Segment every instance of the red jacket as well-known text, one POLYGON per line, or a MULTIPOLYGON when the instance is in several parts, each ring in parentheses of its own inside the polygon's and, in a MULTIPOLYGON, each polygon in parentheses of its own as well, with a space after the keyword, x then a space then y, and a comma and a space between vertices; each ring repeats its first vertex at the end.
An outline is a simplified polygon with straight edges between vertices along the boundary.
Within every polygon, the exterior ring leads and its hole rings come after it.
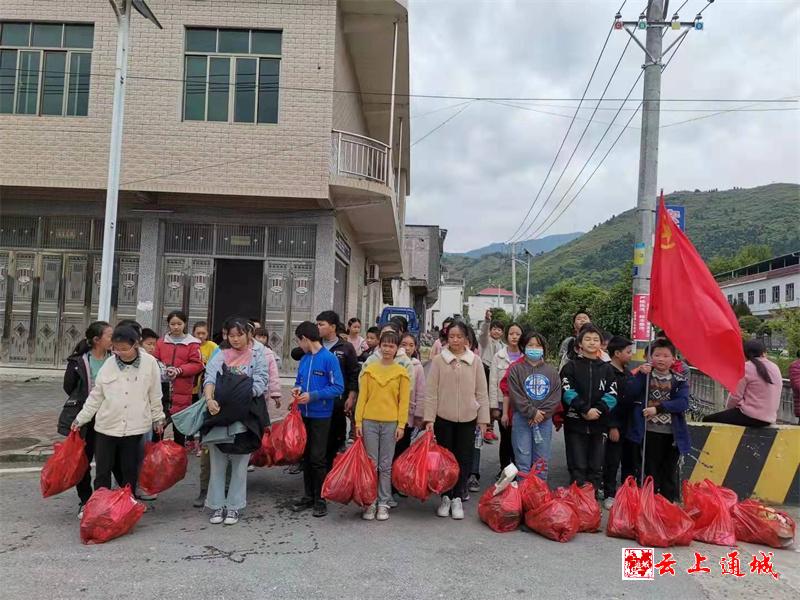
POLYGON ((789 376, 791 388, 792 388, 794 404, 794 413, 796 417, 800 417, 800 359, 791 363, 789 370, 789 376))
POLYGON ((199 347, 200 343, 198 339, 186 334, 181 340, 176 340, 168 334, 158 340, 153 356, 167 367, 173 366, 180 369, 180 373, 172 383, 172 398, 171 414, 175 414, 191 405, 195 379, 197 375, 203 371, 204 367, 199 347))

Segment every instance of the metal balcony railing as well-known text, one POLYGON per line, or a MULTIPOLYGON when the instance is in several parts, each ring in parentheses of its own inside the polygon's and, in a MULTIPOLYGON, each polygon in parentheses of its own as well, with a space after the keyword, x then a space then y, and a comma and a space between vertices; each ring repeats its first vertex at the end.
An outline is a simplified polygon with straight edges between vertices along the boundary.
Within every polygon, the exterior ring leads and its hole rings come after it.
POLYGON ((394 178, 390 176, 391 170, 389 149, 387 145, 377 140, 356 134, 333 130, 332 135, 331 158, 331 174, 362 179, 383 184, 394 189, 394 178))

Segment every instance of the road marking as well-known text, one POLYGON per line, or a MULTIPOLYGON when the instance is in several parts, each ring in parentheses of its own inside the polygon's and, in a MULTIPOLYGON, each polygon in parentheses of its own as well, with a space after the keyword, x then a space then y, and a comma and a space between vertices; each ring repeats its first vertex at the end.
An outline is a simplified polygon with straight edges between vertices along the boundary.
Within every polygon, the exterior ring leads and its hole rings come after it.
POLYGON ((41 471, 43 467, 21 467, 19 468, 6 468, 0 469, 0 475, 4 474, 25 473, 32 473, 41 471))

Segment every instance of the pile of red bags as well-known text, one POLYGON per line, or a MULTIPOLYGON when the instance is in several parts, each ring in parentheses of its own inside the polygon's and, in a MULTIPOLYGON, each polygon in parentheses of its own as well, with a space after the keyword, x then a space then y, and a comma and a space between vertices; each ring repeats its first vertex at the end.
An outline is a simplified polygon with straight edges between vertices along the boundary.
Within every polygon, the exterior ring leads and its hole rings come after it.
POLYGON ((525 512, 525 523, 527 527, 545 537, 558 542, 568 542, 578 533, 580 526, 580 520, 574 508, 573 503, 555 494, 551 499, 537 507, 525 512))
POLYGON ((500 533, 513 531, 517 529, 523 518, 522 500, 519 487, 516 482, 512 482, 498 492, 496 483, 487 489, 481 497, 478 506, 479 518, 493 530, 500 533))
POLYGON ((71 431, 64 442, 58 442, 54 444, 54 453, 43 466, 40 477, 40 485, 43 498, 53 496, 73 487, 82 479, 89 468, 89 462, 85 453, 85 442, 80 436, 79 431, 71 431))
POLYGON ((579 532, 596 532, 600 530, 601 514, 600 506, 595 497, 595 491, 594 487, 591 483, 587 483, 579 487, 575 481, 567 488, 558 488, 555 493, 557 497, 571 503, 579 519, 580 526, 579 527, 579 532))
POLYGON ((249 465, 253 465, 257 467, 268 467, 273 466, 274 456, 274 448, 272 444, 270 428, 266 428, 262 436, 261 447, 251 454, 249 461, 249 465))
POLYGON ((304 453, 307 440, 307 433, 298 406, 294 404, 284 420, 272 426, 270 437, 273 449, 272 460, 272 465, 291 465, 300 462, 304 453))
POLYGON ((692 542, 694 530, 694 521, 678 506, 668 501, 660 494, 654 493, 654 486, 652 477, 647 477, 641 490, 638 515, 636 521, 637 540, 641 546, 652 547, 687 546, 692 542))
POLYGON ((694 529, 693 536, 695 540, 717 545, 730 546, 736 545, 736 535, 731 511, 736 504, 738 499, 736 493, 727 488, 721 487, 707 479, 696 484, 684 479, 683 486, 683 498, 685 511, 694 520, 694 529))
POLYGON ((520 487, 520 492, 523 509, 526 512, 538 507, 551 499, 552 493, 546 482, 539 478, 537 475, 540 471, 537 469, 532 471, 527 475, 520 473, 519 476, 522 480, 520 487))
POLYGON ((629 539, 636 539, 636 522, 639 510, 640 491, 633 476, 629 476, 615 494, 613 505, 609 513, 606 532, 608 536, 629 539))
POLYGON ((796 530, 796 524, 787 514, 777 511, 754 500, 747 499, 734 505, 731 511, 735 532, 735 537, 741 541, 766 545, 776 548, 786 548, 791 546, 794 542, 796 530))
POLYGON ((441 494, 453 488, 459 478, 459 466, 453 454, 448 450, 436 444, 432 432, 428 431, 422 435, 405 451, 395 461, 392 468, 392 482, 395 488, 404 494, 425 501, 430 493, 441 494))
POLYGON ((80 536, 83 544, 96 544, 103 543, 130 532, 145 512, 144 505, 136 501, 131 492, 130 486, 113 490, 102 488, 95 491, 84 507, 84 514, 80 524, 80 536))
POLYGON ((149 495, 158 494, 170 488, 185 477, 188 465, 187 453, 183 447, 171 440, 165 440, 155 443, 149 442, 145 444, 145 454, 141 465, 138 483, 140 489, 149 495))
POLYGON ((368 455, 364 446, 363 437, 359 437, 349 449, 335 457, 332 468, 324 480, 321 494, 323 498, 346 505, 351 501, 364 508, 374 503, 377 498, 377 473, 375 464, 368 455))

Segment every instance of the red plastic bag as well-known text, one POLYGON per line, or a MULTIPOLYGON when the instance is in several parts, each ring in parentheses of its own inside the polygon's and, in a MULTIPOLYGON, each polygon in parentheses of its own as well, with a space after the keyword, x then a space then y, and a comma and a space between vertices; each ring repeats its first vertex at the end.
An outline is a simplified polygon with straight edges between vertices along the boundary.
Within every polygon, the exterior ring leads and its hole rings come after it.
POLYGON ((575 481, 567 488, 558 488, 555 493, 556 496, 572 503, 575 511, 579 518, 580 523, 579 532, 595 532, 600 530, 601 514, 600 507, 595 497, 595 489, 591 483, 587 483, 579 487, 575 481))
POLYGON ((736 504, 732 510, 732 517, 734 525, 736 538, 740 541, 767 545, 776 548, 788 548, 794 544, 796 529, 795 521, 785 513, 773 509, 757 501, 748 499, 736 504))
POLYGON ((736 504, 737 497, 734 491, 716 485, 706 478, 703 482, 693 483, 687 480, 683 481, 683 491, 684 509, 694 522, 694 528, 693 539, 715 545, 732 546, 736 545, 735 530, 731 513, 732 506, 736 504), (733 503, 729 502, 732 494, 733 503))
POLYGON ((633 476, 628 476, 622 486, 617 490, 612 507, 609 513, 606 532, 607 536, 629 539, 636 539, 636 521, 639 513, 640 491, 633 476))
POLYGON ((274 465, 289 465, 298 463, 303 457, 307 440, 307 433, 298 406, 294 404, 285 419, 272 427, 271 440, 274 450, 274 465))
POLYGON ((460 469, 457 460, 451 451, 439 445, 433 441, 429 448, 427 458, 428 482, 428 488, 433 494, 440 495, 452 489, 458 481, 460 469))
POLYGON ((42 496, 46 498, 60 493, 75 486, 84 476, 89 467, 89 462, 85 453, 85 442, 80 436, 79 431, 71 431, 64 442, 55 442, 54 447, 54 453, 43 466, 40 477, 40 484, 42 496))
POLYGON ((174 485, 185 477, 188 465, 187 453, 183 447, 171 440, 164 440, 156 443, 149 442, 145 444, 145 454, 141 465, 138 483, 140 489, 149 495, 161 493, 174 485))
POLYGON ((83 544, 96 544, 103 543, 130 532, 145 512, 144 505, 136 501, 131 492, 130 486, 113 490, 102 488, 95 491, 84 507, 84 514, 80 524, 80 536, 83 544))
POLYGON ((538 459, 528 474, 520 473, 517 476, 523 480, 519 487, 524 513, 536 508, 550 500, 552 496, 552 492, 545 481, 537 476, 542 472, 546 466, 544 459, 538 459))
POLYGON ((269 467, 273 465, 274 457, 274 448, 271 442, 271 432, 269 428, 266 428, 262 436, 261 446, 256 451, 252 453, 249 460, 249 464, 258 467, 269 467))
POLYGON ((555 497, 536 508, 525 513, 525 523, 527 527, 545 537, 558 542, 567 542, 576 536, 580 526, 580 520, 573 507, 572 503, 560 498, 555 497))
POLYGON ((405 451, 398 458, 394 463, 392 469, 392 482, 395 488, 407 495, 424 501, 430 493, 441 494, 451 489, 456 484, 459 474, 459 466, 452 452, 435 443, 432 432, 425 432, 405 451))
POLYGON ((478 512, 480 519, 496 532, 511 532, 518 528, 523 518, 522 501, 519 488, 516 482, 512 482, 495 495, 496 485, 493 485, 484 492, 479 501, 478 512))
POLYGON ((690 544, 693 536, 694 522, 680 507, 668 501, 663 496, 654 493, 652 477, 647 477, 641 490, 639 511, 636 522, 637 539, 640 545, 647 547, 658 547, 685 546, 690 544))
POLYGON ((363 441, 363 437, 359 437, 349 449, 335 457, 332 468, 324 480, 321 494, 323 498, 337 503, 347 504, 351 501, 364 508, 374 503, 377 498, 377 473, 376 466, 367 453, 363 441))

